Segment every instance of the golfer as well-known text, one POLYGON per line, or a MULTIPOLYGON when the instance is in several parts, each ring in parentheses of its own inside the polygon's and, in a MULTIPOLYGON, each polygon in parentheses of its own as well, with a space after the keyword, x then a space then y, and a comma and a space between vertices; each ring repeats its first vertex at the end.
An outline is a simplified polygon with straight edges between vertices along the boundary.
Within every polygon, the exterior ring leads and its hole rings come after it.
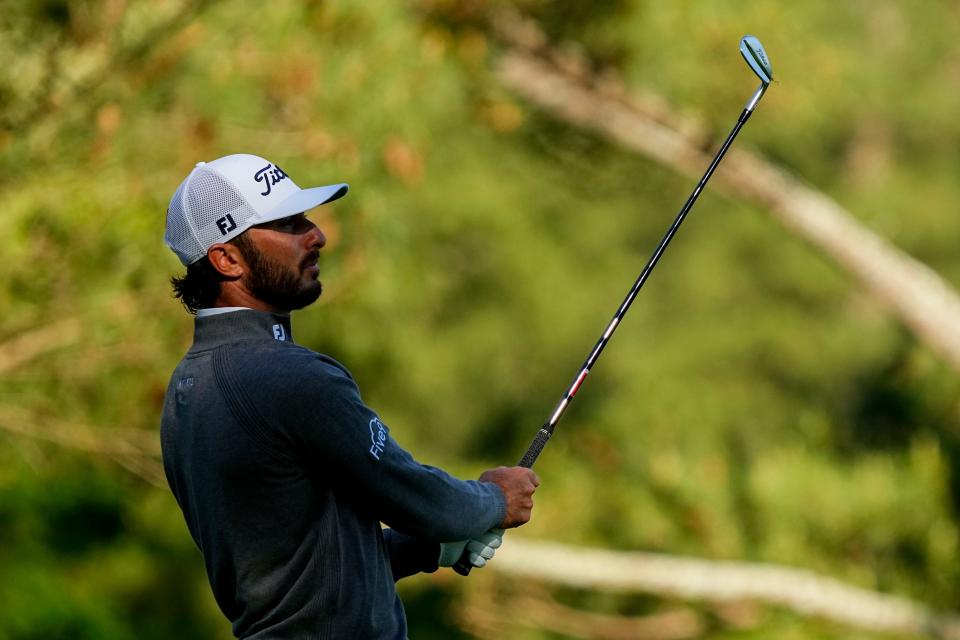
POLYGON ((257 155, 237 154, 197 165, 174 193, 167 212, 165 241, 186 267, 186 275, 172 278, 174 293, 196 317, 193 344, 172 374, 163 409, 161 435, 165 475, 203 558, 214 597, 240 639, 406 638, 406 621, 394 581, 454 564, 466 551, 472 566, 482 567, 499 545, 503 529, 527 523, 538 478, 530 469, 501 467, 484 472, 478 481, 464 481, 418 462, 394 440, 378 414, 364 404, 352 375, 340 362, 294 343, 289 313, 313 303, 321 294, 317 263, 326 238, 305 212, 346 195, 347 184, 300 189, 280 167, 257 155))

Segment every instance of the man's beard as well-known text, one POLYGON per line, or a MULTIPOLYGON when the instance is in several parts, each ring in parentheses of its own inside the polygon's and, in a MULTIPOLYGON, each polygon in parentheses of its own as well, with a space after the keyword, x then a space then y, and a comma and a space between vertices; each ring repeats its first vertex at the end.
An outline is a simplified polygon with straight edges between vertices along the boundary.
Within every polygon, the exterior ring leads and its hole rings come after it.
POLYGON ((272 260, 259 251, 251 242, 236 243, 250 268, 246 283, 251 293, 258 299, 277 309, 288 311, 300 309, 316 301, 322 293, 321 281, 317 280, 304 284, 300 277, 306 264, 301 264, 298 272, 272 260))

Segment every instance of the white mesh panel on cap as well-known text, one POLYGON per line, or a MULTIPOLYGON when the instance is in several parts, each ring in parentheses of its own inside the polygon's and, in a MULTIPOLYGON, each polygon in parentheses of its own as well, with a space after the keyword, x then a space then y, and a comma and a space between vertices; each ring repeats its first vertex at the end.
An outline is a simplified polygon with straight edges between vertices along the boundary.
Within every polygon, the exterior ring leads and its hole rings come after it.
POLYGON ((187 191, 187 200, 197 238, 205 251, 214 243, 227 241, 246 230, 257 213, 246 202, 232 184, 215 172, 201 168, 194 173, 187 191))
POLYGON ((203 253, 202 248, 196 238, 190 225, 189 216, 184 204, 184 191, 189 181, 189 177, 180 184, 170 202, 167 212, 165 240, 167 244, 178 256, 183 264, 189 264, 197 260, 203 253))
POLYGON ((202 258, 212 244, 229 240, 246 230, 250 225, 255 212, 243 199, 234 186, 218 174, 201 166, 194 170, 180 187, 172 200, 168 211, 167 230, 168 243, 178 255, 184 264, 190 264, 202 258))

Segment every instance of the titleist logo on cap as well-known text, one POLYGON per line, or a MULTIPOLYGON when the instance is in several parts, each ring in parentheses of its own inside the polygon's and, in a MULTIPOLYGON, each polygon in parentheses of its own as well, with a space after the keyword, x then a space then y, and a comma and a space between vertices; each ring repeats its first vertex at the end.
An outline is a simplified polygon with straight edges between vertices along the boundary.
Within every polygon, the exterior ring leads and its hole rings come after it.
POLYGON ((263 182, 267 189, 259 194, 265 196, 271 194, 272 186, 289 176, 279 167, 273 164, 269 164, 253 174, 255 182, 263 182))

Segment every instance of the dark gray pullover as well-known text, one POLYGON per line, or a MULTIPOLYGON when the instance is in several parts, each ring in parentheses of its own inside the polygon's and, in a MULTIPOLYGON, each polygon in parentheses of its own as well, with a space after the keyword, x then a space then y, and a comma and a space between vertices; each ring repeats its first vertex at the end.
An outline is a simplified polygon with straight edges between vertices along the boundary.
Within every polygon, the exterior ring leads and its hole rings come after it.
POLYGON ((161 434, 165 472, 192 536, 202 553, 215 598, 240 639, 406 638, 406 621, 393 583, 404 576, 437 569, 438 543, 474 537, 502 522, 506 508, 504 496, 495 484, 457 480, 441 470, 418 463, 394 441, 383 422, 363 403, 351 374, 335 360, 292 343, 289 317, 244 309, 196 319, 194 343, 171 377, 163 412, 161 434))

